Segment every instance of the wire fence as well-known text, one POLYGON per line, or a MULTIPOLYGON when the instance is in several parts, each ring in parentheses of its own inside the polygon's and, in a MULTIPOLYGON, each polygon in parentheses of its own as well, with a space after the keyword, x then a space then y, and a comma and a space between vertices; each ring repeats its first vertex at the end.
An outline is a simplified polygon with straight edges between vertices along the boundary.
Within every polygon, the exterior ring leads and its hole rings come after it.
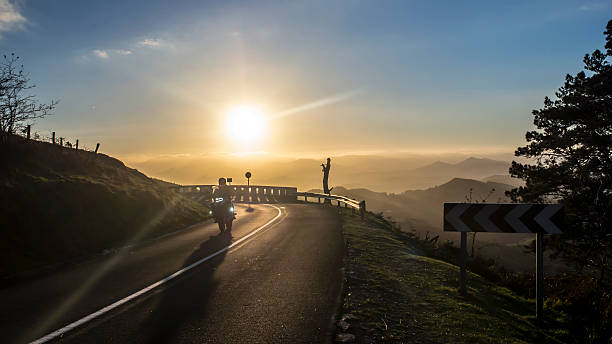
POLYGON ((99 141, 94 148, 80 142, 78 138, 70 138, 57 135, 55 131, 51 131, 47 134, 43 134, 39 132, 34 132, 32 133, 31 129, 32 129, 31 125, 27 125, 23 130, 16 132, 16 135, 27 139, 41 142, 45 142, 60 146, 65 148, 72 149, 87 151, 91 152, 98 153, 100 146, 99 141))

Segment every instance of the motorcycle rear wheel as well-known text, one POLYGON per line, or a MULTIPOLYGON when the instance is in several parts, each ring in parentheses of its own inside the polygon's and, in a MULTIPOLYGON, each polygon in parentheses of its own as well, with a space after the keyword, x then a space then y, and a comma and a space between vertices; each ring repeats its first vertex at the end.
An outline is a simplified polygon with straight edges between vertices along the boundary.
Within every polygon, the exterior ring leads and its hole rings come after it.
POLYGON ((220 232, 223 232, 225 230, 225 226, 223 222, 221 221, 219 221, 218 224, 220 232))

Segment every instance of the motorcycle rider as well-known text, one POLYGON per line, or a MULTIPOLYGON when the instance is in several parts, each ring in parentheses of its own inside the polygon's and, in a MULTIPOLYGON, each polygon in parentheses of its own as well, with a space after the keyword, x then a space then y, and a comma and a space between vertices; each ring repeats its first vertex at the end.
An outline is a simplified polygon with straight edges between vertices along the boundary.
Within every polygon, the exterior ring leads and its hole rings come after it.
POLYGON ((213 193, 213 198, 223 198, 229 201, 232 201, 235 194, 233 188, 229 187, 225 178, 222 177, 218 179, 219 185, 217 188, 213 193))
MULTIPOLYGON (((234 189, 227 185, 226 179, 222 177, 218 179, 219 185, 214 191, 213 194, 213 200, 217 198, 224 198, 224 203, 227 202, 231 203, 235 195, 234 189)), ((221 211, 224 209, 216 209, 218 205, 220 208, 223 205, 214 203, 212 204, 213 210, 216 215, 218 210, 221 211)), ((218 222, 216 216, 215 217, 215 222, 218 222)))

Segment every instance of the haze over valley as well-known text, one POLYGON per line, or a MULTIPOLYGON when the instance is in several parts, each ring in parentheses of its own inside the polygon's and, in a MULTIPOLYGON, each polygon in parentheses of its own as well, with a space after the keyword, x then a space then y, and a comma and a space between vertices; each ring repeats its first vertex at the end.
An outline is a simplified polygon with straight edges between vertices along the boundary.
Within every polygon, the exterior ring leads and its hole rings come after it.
MULTIPOLYGON (((330 186, 342 186, 348 188, 363 188, 379 192, 401 193, 407 190, 424 189, 445 183, 454 178, 464 178, 505 183, 512 185, 520 185, 520 180, 510 178, 508 172, 510 162, 485 158, 478 158, 457 154, 435 155, 406 155, 401 156, 349 155, 332 157, 332 169, 330 175, 330 186)), ((281 185, 297 187, 301 190, 321 188, 321 164, 326 157, 319 159, 305 159, 275 158, 263 156, 228 157, 186 156, 167 156, 138 162, 131 162, 130 165, 153 177, 180 184, 215 184, 219 176, 232 177, 235 184, 247 184, 243 174, 248 170, 253 174, 251 183, 257 185, 281 185)))

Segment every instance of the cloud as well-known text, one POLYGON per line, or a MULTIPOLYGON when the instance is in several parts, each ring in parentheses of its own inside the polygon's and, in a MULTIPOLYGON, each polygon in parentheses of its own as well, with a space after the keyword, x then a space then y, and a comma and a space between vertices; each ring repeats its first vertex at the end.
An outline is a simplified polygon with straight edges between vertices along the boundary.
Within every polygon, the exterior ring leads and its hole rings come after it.
POLYGON ((103 49, 95 49, 91 51, 93 55, 101 59, 107 59, 113 55, 123 55, 123 56, 132 54, 132 50, 118 49, 111 49, 107 50, 103 49))
POLYGON ((137 46, 144 47, 159 47, 163 45, 164 43, 164 41, 160 39, 152 38, 146 38, 141 41, 137 43, 137 46))
POLYGON ((24 25, 27 21, 25 17, 20 13, 20 9, 13 3, 8 0, 0 0, 0 33, 8 31, 22 30, 24 27, 24 25))
POLYGON ((127 50, 119 49, 117 50, 111 50, 112 53, 120 55, 128 55, 132 54, 132 52, 131 50, 127 50))
POLYGON ((107 51, 106 50, 102 50, 96 49, 92 51, 93 54, 98 57, 103 59, 107 59, 109 56, 107 51))
POLYGON ((80 58, 80 62, 84 62, 88 61, 90 57, 94 57, 100 59, 106 60, 112 58, 116 56, 124 56, 131 55, 138 52, 140 49, 153 48, 172 48, 171 44, 164 40, 155 38, 145 38, 137 42, 130 44, 128 49, 94 49, 90 51, 90 54, 82 55, 80 58))
POLYGON ((591 2, 581 5, 579 8, 579 10, 584 11, 597 11, 606 8, 606 4, 605 3, 597 2, 591 2))

